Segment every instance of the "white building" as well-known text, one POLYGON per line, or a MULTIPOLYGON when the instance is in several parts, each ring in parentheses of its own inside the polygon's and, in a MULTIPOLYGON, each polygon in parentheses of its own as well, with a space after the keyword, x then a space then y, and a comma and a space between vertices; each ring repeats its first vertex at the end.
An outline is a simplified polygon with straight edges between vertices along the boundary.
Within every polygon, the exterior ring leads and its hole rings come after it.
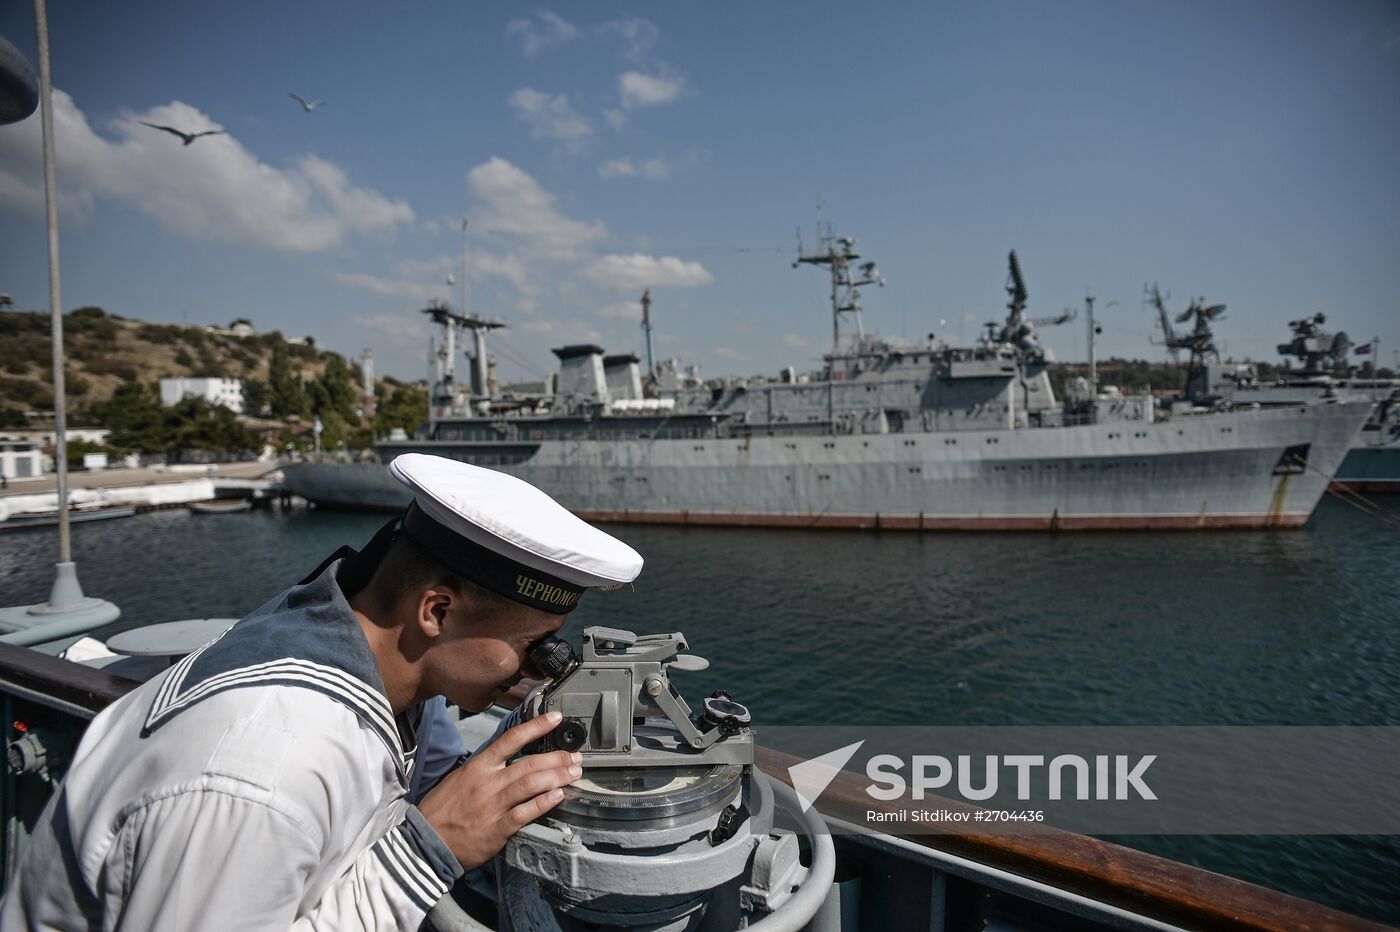
POLYGON ((0 475, 7 480, 43 476, 49 459, 43 454, 39 442, 28 438, 10 437, 0 436, 0 475))
POLYGON ((160 380, 160 397, 163 406, 172 407, 184 398, 193 396, 202 398, 212 404, 225 406, 236 413, 243 413, 244 405, 242 381, 238 379, 220 378, 194 378, 164 378, 160 380))
POLYGON ((245 320, 238 320, 226 328, 212 325, 204 326, 204 330, 213 334, 237 337, 249 337, 256 336, 257 332, 251 324, 245 320))

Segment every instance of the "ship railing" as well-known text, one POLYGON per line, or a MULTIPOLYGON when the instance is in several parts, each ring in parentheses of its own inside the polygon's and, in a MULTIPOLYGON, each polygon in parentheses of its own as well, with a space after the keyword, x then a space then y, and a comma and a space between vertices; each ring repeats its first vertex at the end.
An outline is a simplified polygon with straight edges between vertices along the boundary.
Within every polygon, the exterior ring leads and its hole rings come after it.
MULTIPOLYGON (((859 877, 861 928, 964 928, 996 916, 1006 928, 1290 930, 1381 930, 1385 927, 1325 906, 1101 840, 1060 830, 1019 836, 986 834, 922 834, 893 830, 872 834, 837 834, 838 881, 843 869, 859 877)), ((88 721, 141 683, 14 645, 0 644, 0 708, 12 742, 22 727, 27 734, 44 734, 53 758, 71 753, 88 721)), ((0 876, 7 885, 16 864, 12 841, 25 836, 56 783, 13 771, 8 753, 2 795, 7 834, 0 876)), ((829 822, 866 823, 869 810, 908 811, 913 799, 877 802, 864 792, 865 779, 843 771, 822 794, 819 809, 829 822)), ((755 763, 772 778, 791 784, 789 770, 799 759, 760 746, 755 763)), ((918 804, 975 813, 979 808, 959 801, 928 797, 918 804)), ((500 699, 501 707, 514 708, 534 684, 526 680, 500 699)))

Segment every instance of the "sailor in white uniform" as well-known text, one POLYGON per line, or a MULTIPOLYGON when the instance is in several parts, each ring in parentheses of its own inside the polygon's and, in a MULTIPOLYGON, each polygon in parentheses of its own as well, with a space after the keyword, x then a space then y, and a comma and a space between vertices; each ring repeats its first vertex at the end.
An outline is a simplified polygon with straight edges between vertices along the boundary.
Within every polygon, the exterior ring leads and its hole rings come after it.
POLYGON ((542 716, 506 731, 487 747, 433 781, 413 780, 417 735, 429 722, 442 729, 440 695, 469 711, 483 710, 520 678, 529 645, 555 632, 586 589, 628 583, 639 574, 643 559, 627 545, 576 518, 539 490, 504 474, 432 456, 405 454, 391 463, 391 472, 412 490, 415 501, 360 553, 343 548, 315 574, 235 624, 228 632, 111 706, 93 721, 31 839, 0 909, 3 930, 414 930, 462 872, 488 861, 517 829, 550 809, 580 772, 578 755, 562 752, 517 756, 517 752, 552 729, 556 721, 542 716))

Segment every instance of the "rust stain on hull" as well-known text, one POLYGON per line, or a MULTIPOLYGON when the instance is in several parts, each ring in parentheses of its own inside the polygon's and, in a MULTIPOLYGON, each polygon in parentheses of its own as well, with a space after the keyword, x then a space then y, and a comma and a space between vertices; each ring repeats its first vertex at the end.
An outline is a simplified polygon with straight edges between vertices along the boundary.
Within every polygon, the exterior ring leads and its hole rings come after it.
POLYGON ((1272 496, 1269 515, 1270 519, 1270 526, 1274 526, 1283 515, 1283 507, 1289 484, 1293 473, 1282 474, 1272 496))

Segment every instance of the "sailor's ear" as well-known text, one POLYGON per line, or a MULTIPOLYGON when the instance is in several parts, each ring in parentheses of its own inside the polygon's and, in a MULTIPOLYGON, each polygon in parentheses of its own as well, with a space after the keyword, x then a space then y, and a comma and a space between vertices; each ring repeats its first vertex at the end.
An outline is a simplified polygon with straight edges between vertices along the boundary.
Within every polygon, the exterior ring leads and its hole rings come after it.
POLYGON ((461 608, 463 598, 445 586, 435 586, 424 591, 419 598, 416 622, 424 635, 430 638, 436 638, 442 635, 451 622, 451 616, 461 608))

